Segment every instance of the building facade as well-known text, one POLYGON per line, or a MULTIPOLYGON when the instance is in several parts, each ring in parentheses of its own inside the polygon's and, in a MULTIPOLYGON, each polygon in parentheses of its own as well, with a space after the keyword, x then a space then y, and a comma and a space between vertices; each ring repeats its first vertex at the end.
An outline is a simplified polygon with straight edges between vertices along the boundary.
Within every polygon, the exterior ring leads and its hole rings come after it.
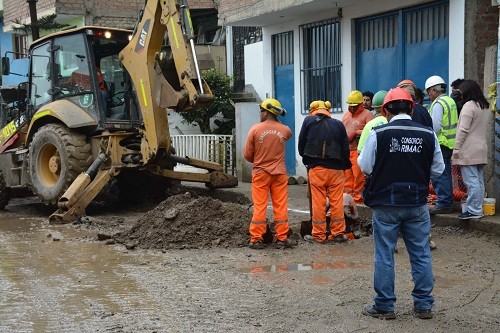
MULTIPOLYGON (((245 47, 245 67, 251 68, 251 73, 245 74, 245 84, 262 98, 271 97, 277 98, 284 103, 289 113, 283 120, 294 132, 294 140, 287 148, 287 169, 290 175, 306 176, 306 171, 298 155, 296 139, 310 102, 317 99, 331 100, 334 117, 339 118, 347 111, 346 98, 351 90, 371 91, 388 90, 404 79, 410 79, 423 89, 425 80, 432 75, 441 75, 448 84, 458 78, 474 79, 486 88, 496 80, 496 74, 487 64, 495 57, 498 40, 498 9, 492 5, 491 0, 443 0, 438 1, 382 0, 346 0, 332 1, 310 0, 284 0, 280 1, 262 0, 226 0, 219 3, 219 24, 223 26, 241 27, 245 26, 262 27, 262 42, 249 45, 245 47)), ((242 115, 241 124, 256 120, 242 115)), ((490 179, 495 176, 490 172, 490 179)))

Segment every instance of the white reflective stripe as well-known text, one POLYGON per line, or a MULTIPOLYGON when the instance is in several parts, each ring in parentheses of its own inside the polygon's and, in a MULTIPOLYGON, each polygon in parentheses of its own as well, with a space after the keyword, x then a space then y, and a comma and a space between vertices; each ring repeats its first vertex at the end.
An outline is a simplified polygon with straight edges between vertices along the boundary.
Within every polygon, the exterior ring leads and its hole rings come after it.
MULTIPOLYGON (((310 211, 308 210, 291 209, 287 209, 287 211, 297 213, 306 214, 310 214, 310 211)), ((267 208, 271 210, 274 208, 270 205, 268 205, 267 208)))
POLYGON ((411 126, 402 126, 396 125, 398 126, 393 126, 380 128, 372 129, 376 132, 382 132, 388 130, 394 129, 405 130, 421 131, 422 132, 433 133, 435 132, 429 129, 411 126))

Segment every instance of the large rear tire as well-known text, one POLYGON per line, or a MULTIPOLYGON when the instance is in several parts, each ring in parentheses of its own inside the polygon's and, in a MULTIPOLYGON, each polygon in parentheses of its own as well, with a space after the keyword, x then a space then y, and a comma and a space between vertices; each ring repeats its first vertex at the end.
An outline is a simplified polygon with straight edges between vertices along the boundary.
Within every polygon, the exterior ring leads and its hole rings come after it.
POLYGON ((54 123, 43 126, 35 133, 30 147, 29 156, 29 169, 31 177, 31 186, 34 193, 46 204, 55 204, 78 175, 87 169, 90 165, 92 161, 91 147, 85 135, 74 132, 61 124, 54 123))
POLYGON ((3 175, 3 173, 0 169, 0 210, 3 210, 8 203, 10 199, 11 195, 10 194, 10 189, 6 185, 5 179, 3 175))

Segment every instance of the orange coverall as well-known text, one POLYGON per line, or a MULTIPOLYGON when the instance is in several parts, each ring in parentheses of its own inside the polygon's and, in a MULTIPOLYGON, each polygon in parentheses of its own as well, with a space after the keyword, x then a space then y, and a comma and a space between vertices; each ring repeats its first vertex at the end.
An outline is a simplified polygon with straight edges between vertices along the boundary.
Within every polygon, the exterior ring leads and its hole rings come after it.
POLYGON ((343 188, 345 176, 343 170, 337 170, 319 166, 309 169, 308 173, 312 202, 312 235, 317 242, 322 243, 326 242, 326 194, 330 203, 330 224, 331 234, 328 239, 332 239, 336 236, 344 233, 345 229, 345 224, 343 204, 343 194, 341 189, 343 188))
POLYGON ((343 234, 345 230, 345 222, 343 208, 343 193, 345 177, 344 169, 350 167, 349 156, 348 140, 344 126, 340 121, 331 119, 330 112, 326 109, 319 108, 311 110, 311 115, 305 118, 300 132, 298 150, 308 168, 308 176, 309 180, 308 184, 310 191, 312 217, 312 230, 311 234, 315 241, 319 243, 325 243, 327 239, 326 234, 327 229, 326 208, 327 196, 330 203, 330 220, 329 224, 331 232, 329 240, 343 234), (340 152, 338 158, 322 158, 315 155, 314 150, 306 153, 306 149, 308 142, 314 145, 319 141, 327 139, 337 143, 340 148, 340 152), (310 125, 319 123, 318 117, 322 118, 321 122, 327 126, 329 133, 319 132, 317 125, 310 125))
POLYGON ((373 115, 369 110, 365 109, 363 104, 361 103, 353 114, 349 111, 344 114, 342 121, 345 127, 349 141, 350 153, 350 160, 352 164, 351 169, 345 170, 346 178, 344 188, 344 192, 352 195, 356 203, 361 204, 363 203, 362 193, 365 183, 365 178, 357 163, 358 154, 357 149, 359 138, 366 123, 373 119, 373 115))
POLYGON ((244 156, 247 161, 253 163, 252 176, 252 198, 254 205, 254 210, 249 229, 251 238, 250 242, 254 243, 262 241, 267 228, 266 215, 268 199, 270 192, 273 208, 273 218, 277 241, 284 241, 287 239, 289 230, 287 205, 288 203, 288 195, 287 191, 288 179, 286 172, 285 157, 285 145, 287 140, 291 138, 292 134, 291 129, 276 120, 268 119, 252 126, 248 134, 244 149, 244 156))

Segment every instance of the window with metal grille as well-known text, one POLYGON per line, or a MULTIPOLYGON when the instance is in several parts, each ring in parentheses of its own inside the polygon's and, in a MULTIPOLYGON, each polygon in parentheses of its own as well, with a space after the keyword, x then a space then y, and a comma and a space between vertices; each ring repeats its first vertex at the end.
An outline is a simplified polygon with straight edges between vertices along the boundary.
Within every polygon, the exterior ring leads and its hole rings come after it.
POLYGON ((13 35, 14 43, 14 57, 15 59, 26 58, 28 55, 27 44, 28 46, 27 39, 27 35, 13 35))
POLYGON ((359 29, 359 40, 360 44, 359 46, 361 51, 368 51, 378 49, 393 47, 398 44, 398 18, 395 14, 361 22, 359 29))
POLYGON ((272 36, 272 43, 273 67, 276 67, 289 64, 293 64, 294 59, 293 56, 293 31, 277 34, 272 36))
POLYGON ((257 27, 232 27, 233 35, 233 90, 236 92, 243 92, 245 85, 244 60, 244 45, 251 44, 257 42, 262 41, 262 29, 257 27))
POLYGON ((336 112, 341 113, 341 63, 340 32, 340 22, 337 18, 313 23, 300 26, 300 37, 302 54, 301 69, 302 105, 301 114, 307 114, 309 110, 309 104, 315 100, 329 100, 332 104, 332 112, 336 112))
POLYGON ((410 11, 405 14, 406 36, 406 43, 411 44, 420 43, 426 41, 447 38, 449 35, 449 4, 446 2, 431 7, 410 11))

